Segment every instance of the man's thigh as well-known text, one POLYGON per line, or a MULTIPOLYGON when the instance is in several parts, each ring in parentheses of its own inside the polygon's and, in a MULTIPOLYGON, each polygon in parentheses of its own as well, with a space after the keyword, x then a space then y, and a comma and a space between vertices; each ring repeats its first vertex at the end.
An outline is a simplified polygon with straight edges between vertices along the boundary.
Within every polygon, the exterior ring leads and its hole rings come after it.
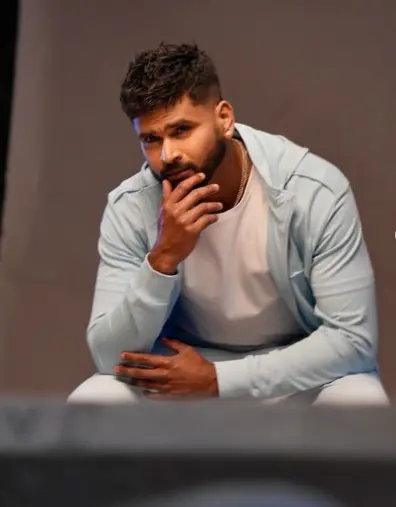
POLYGON ((341 405, 346 406, 355 405, 389 405, 389 400, 384 389, 381 381, 377 373, 358 373, 360 374, 349 375, 334 381, 322 387, 319 391, 313 402, 314 405, 341 405))
POLYGON ((368 406, 389 405, 390 403, 377 373, 361 373, 343 377, 323 386, 307 391, 300 392, 293 395, 273 399, 263 400, 265 405, 279 404, 313 406, 368 406))
POLYGON ((141 389, 129 385, 117 379, 111 375, 107 375, 95 374, 77 387, 69 396, 67 400, 68 403, 107 403, 134 403, 139 402, 142 397, 141 389))

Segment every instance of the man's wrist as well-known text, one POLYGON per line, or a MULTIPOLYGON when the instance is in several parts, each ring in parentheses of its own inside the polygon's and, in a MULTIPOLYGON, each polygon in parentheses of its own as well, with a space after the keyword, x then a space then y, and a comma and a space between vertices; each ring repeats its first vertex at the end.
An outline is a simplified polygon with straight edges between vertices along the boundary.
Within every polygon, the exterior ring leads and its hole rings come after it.
POLYGON ((178 263, 175 262, 170 256, 163 253, 154 249, 148 254, 147 259, 150 265, 153 270, 166 275, 171 276, 177 274, 177 267, 178 263))

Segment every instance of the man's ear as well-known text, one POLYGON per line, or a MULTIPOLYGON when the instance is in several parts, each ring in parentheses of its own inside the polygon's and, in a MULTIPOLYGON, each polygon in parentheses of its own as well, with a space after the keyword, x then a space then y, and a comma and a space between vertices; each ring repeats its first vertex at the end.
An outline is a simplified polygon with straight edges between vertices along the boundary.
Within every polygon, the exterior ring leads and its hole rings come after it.
POLYGON ((234 111, 232 105, 228 102, 222 99, 216 106, 216 114, 219 127, 224 136, 228 139, 231 140, 234 134, 235 122, 234 111))

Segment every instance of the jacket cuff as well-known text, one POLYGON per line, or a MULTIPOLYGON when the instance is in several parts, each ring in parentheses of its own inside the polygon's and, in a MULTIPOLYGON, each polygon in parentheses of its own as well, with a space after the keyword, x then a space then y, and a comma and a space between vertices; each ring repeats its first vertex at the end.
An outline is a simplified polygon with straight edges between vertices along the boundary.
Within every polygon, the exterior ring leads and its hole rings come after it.
POLYGON ((175 287, 175 283, 179 281, 180 275, 178 272, 174 275, 168 275, 155 271, 151 266, 146 256, 140 268, 139 277, 139 282, 138 286, 142 288, 146 294, 150 294, 150 296, 153 300, 160 301, 168 300, 175 287))
POLYGON ((214 365, 216 370, 219 393, 219 398, 227 398, 245 396, 245 397, 251 394, 250 377, 248 367, 248 362, 244 359, 237 360, 214 362, 214 365))

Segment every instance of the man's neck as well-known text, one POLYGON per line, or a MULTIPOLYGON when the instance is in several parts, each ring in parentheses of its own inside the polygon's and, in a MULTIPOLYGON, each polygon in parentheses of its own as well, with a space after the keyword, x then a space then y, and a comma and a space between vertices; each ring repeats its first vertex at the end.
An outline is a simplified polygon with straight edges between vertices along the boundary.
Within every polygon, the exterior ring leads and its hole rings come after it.
MULTIPOLYGON (((243 157, 242 144, 239 145, 238 141, 232 140, 228 142, 225 156, 222 162, 216 171, 211 183, 219 183, 220 189, 216 197, 217 200, 223 203, 224 207, 223 211, 227 211, 233 207, 236 199, 241 182, 243 161, 243 157)), ((250 168, 250 161, 248 158, 248 165, 250 168)))

